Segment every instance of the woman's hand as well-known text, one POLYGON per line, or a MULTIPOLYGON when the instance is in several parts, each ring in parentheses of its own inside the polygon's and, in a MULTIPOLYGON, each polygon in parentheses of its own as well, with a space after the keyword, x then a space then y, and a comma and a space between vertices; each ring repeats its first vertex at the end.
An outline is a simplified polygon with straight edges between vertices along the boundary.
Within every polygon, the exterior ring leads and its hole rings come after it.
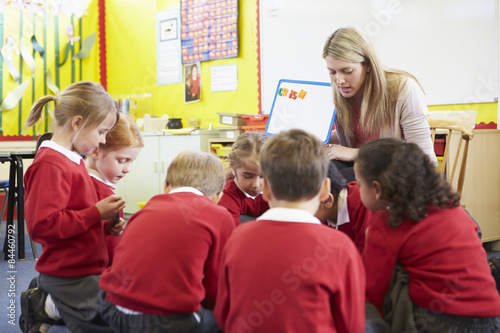
POLYGON ((355 160, 357 157, 359 149, 357 148, 350 148, 335 144, 328 144, 327 147, 329 158, 347 162, 351 162, 355 160))

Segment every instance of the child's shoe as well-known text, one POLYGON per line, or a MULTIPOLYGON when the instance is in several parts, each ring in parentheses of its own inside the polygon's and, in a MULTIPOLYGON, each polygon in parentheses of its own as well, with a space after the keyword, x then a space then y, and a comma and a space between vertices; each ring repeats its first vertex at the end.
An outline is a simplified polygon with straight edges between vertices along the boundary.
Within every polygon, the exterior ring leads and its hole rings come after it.
POLYGON ((56 321, 48 316, 45 311, 45 304, 48 294, 40 288, 32 288, 21 293, 21 315, 19 321, 21 329, 24 333, 39 333, 42 324, 47 324, 52 325, 56 323, 56 321))

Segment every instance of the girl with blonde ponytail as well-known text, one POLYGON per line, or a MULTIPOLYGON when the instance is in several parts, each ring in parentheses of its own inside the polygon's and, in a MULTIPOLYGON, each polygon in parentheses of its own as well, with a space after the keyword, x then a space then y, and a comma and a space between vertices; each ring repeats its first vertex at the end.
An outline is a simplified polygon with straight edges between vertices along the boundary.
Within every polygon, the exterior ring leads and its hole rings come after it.
MULTIPOLYGON (((22 315, 21 322, 23 332, 38 332, 42 324, 51 325, 58 322, 64 323, 72 332, 112 332, 99 316, 96 302, 99 278, 108 261, 104 229, 101 220, 111 220, 124 206, 124 200, 114 194, 100 201, 81 155, 90 155, 100 144, 104 144, 107 132, 115 126, 119 115, 115 103, 108 93, 98 84, 86 81, 73 83, 55 96, 44 96, 35 103, 26 122, 26 126, 33 126, 41 117, 44 106, 50 102, 54 103, 53 121, 55 122, 52 139, 41 143, 35 159, 25 173, 25 205, 27 229, 31 239, 41 244, 43 251, 38 260, 35 267, 39 274, 36 287, 23 292, 21 298, 22 315)), ((113 233, 121 231, 109 228, 113 233)))

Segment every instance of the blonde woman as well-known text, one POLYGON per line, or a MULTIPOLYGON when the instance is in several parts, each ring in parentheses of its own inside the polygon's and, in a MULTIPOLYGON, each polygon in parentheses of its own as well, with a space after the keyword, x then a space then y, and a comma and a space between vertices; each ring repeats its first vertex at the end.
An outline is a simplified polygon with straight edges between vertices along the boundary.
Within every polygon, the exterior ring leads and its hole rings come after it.
POLYGON ((404 71, 385 68, 381 63, 372 44, 365 34, 355 27, 341 27, 328 38, 323 49, 323 57, 330 75, 337 115, 335 122, 335 129, 330 139, 329 156, 337 166, 346 179, 350 181, 354 180, 353 161, 357 156, 359 148, 365 143, 379 138, 392 137, 415 143, 436 163, 428 122, 429 113, 422 88, 414 76, 404 71))

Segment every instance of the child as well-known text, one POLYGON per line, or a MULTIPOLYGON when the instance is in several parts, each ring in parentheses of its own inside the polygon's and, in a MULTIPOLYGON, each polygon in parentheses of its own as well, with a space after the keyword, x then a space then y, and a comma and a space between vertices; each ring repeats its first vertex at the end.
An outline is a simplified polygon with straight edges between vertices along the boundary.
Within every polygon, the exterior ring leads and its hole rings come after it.
POLYGON ((100 285, 103 290, 100 299, 100 310, 103 317, 116 332, 199 332, 195 328, 210 332, 218 332, 219 328, 213 319, 212 311, 204 310, 213 308, 215 302, 221 251, 234 227, 233 220, 227 210, 214 204, 221 196, 225 181, 225 172, 222 164, 216 156, 203 152, 183 151, 173 160, 168 169, 165 184, 165 194, 156 195, 138 212, 130 218, 116 251, 113 265, 104 272, 101 278, 100 285), (199 327, 201 314, 203 326, 199 327))
POLYGON ((324 332, 364 332, 365 274, 361 259, 352 241, 344 234, 324 225, 312 215, 317 211, 320 202, 328 196, 330 183, 327 174, 329 160, 324 144, 314 136, 301 130, 292 130, 271 136, 262 149, 261 156, 262 188, 264 197, 272 208, 258 218, 257 222, 243 224, 235 229, 222 253, 218 294, 214 314, 217 321, 225 332, 324 332))
POLYGON ((319 208, 315 215, 317 218, 325 224, 332 226, 345 233, 353 240, 360 254, 362 253, 365 241, 365 233, 368 223, 371 218, 371 212, 365 207, 361 201, 359 191, 359 187, 356 182, 350 182, 346 184, 346 181, 335 165, 336 164, 330 163, 328 173, 328 177, 331 182, 331 192, 325 200, 321 201, 319 208))
MULTIPOLYGON (((114 185, 130 171, 130 165, 137 157, 144 144, 138 128, 129 118, 120 114, 118 121, 114 128, 106 134, 106 143, 99 145, 99 148, 92 152, 86 162, 88 171, 91 176, 98 193, 98 198, 103 199, 114 193, 114 185)), ((108 266, 111 266, 114 254, 114 250, 120 238, 120 237, 111 234, 106 236, 106 243, 109 256, 108 266)), ((115 228, 119 230, 123 227, 124 221, 117 220, 115 228)))
POLYGON ((240 135, 234 143, 228 157, 229 163, 230 171, 223 195, 218 205, 225 206, 232 215, 237 227, 242 222, 239 215, 245 215, 254 218, 259 216, 266 211, 269 207, 267 203, 262 197, 261 181, 259 157, 261 148, 267 138, 264 134, 253 132, 247 132, 240 135))
POLYGON ((55 96, 44 96, 35 103, 26 122, 26 126, 31 127, 40 118, 44 106, 49 102, 54 101, 54 113, 55 129, 51 140, 42 143, 33 162, 25 174, 26 219, 27 229, 31 238, 42 245, 43 251, 38 260, 35 267, 40 274, 38 278, 38 287, 24 292, 21 297, 23 331, 37 331, 41 325, 40 319, 53 323, 48 318, 57 319, 62 318, 65 324, 71 331, 92 332, 110 332, 110 328, 99 318, 96 301, 99 276, 106 266, 108 259, 103 229, 101 220, 112 219, 124 206, 124 200, 117 201, 120 197, 112 195, 98 202, 97 193, 80 154, 88 155, 105 141, 106 133, 112 129, 117 120, 118 114, 115 103, 107 92, 97 83, 82 81, 70 85, 55 96))
MULTIPOLYGON (((477 233, 477 225, 459 204, 460 197, 435 170, 435 166, 429 157, 414 143, 406 143, 398 139, 386 138, 367 143, 361 147, 354 168, 363 204, 374 213, 368 229, 363 259, 367 276, 367 300, 381 311, 384 298, 389 291, 389 285, 396 266, 401 267, 408 274, 409 296, 414 304, 413 314, 417 329, 421 332, 500 332, 500 299, 487 260, 487 256, 477 233)), ((397 303, 392 307, 398 309, 397 303)))

